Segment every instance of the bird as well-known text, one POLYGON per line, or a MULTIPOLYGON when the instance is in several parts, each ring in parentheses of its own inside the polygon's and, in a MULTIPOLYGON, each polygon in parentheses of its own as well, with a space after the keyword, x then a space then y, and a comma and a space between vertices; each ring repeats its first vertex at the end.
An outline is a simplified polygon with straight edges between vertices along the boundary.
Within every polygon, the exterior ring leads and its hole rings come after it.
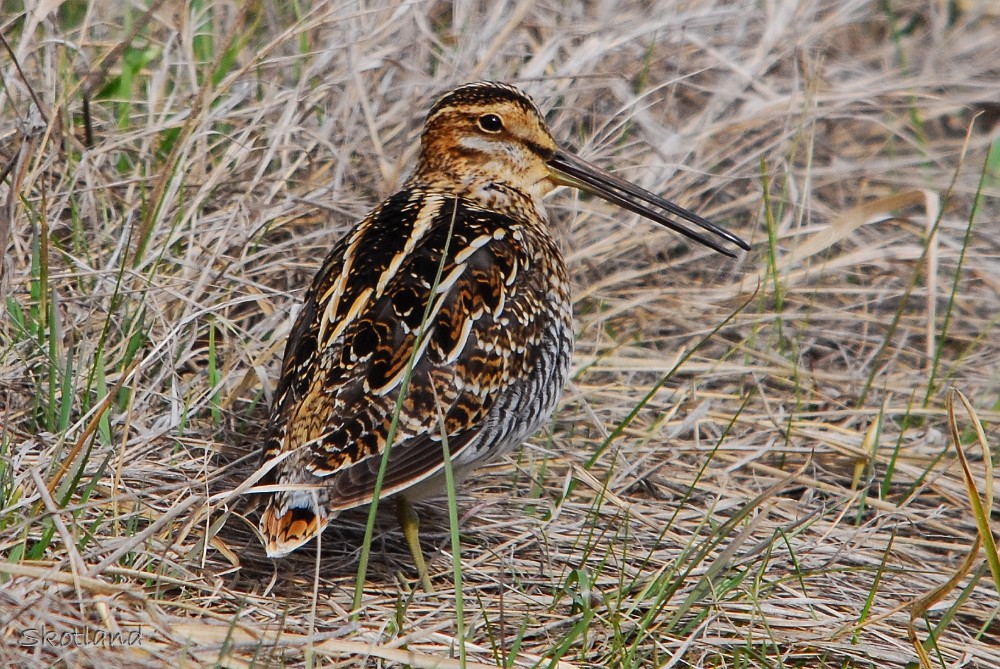
POLYGON ((394 497, 399 521, 425 590, 431 589, 411 502, 443 494, 448 463, 456 481, 521 444, 549 419, 567 380, 574 345, 572 307, 566 264, 553 236, 542 198, 558 186, 574 187, 651 220, 730 257, 737 256, 726 244, 747 250, 745 241, 702 217, 586 161, 559 147, 534 101, 518 87, 501 82, 474 82, 452 89, 436 100, 425 118, 416 166, 399 191, 385 199, 334 245, 315 276, 289 334, 260 457, 263 509, 258 526, 267 556, 279 559, 318 537, 340 512, 394 497))

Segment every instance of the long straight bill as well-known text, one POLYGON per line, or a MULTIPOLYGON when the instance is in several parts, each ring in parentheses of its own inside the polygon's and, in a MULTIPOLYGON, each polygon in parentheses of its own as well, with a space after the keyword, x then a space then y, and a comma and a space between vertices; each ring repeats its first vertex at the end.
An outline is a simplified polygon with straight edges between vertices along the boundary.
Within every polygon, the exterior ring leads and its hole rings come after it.
POLYGON ((664 210, 673 216, 683 219, 744 250, 749 250, 750 246, 737 236, 717 226, 706 219, 632 183, 618 177, 565 151, 556 151, 548 163, 553 179, 561 184, 573 187, 606 200, 623 208, 660 224, 729 257, 736 257, 735 253, 725 247, 718 241, 686 226, 662 213, 653 207, 664 210))

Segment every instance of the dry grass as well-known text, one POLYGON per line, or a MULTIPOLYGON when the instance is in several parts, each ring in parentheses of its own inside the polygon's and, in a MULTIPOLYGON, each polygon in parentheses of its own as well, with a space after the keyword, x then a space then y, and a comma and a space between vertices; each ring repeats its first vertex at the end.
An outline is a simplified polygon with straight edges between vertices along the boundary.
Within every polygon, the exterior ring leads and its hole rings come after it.
POLYGON ((919 660, 907 629, 926 647, 930 667, 1000 667, 999 581, 978 545, 991 511, 990 471, 969 412, 958 402, 955 421, 986 509, 976 517, 949 427, 947 400, 952 386, 969 397, 995 454, 1000 416, 1000 242, 996 140, 1000 76, 1000 21, 992 2, 667 0, 621 9, 614 3, 331 3, 155 2, 153 11, 109 1, 4 6, 0 141, 0 244, 4 249, 0 329, 0 653, 6 666, 459 666, 462 629, 468 666, 909 667, 919 660), (446 505, 424 511, 424 541, 438 594, 414 593, 412 566, 390 518, 377 534, 360 611, 350 611, 364 515, 349 515, 314 549, 274 564, 266 559, 231 493, 251 471, 285 336, 303 289, 333 240, 406 175, 424 109, 447 87, 480 77, 515 81, 537 95, 558 138, 647 187, 667 193, 751 240, 756 250, 733 263, 594 201, 559 193, 550 206, 575 284, 578 342, 574 380, 548 433, 536 437, 514 460, 492 465, 460 491, 464 627, 457 626, 446 505), (140 632, 142 643, 94 643, 112 631, 140 632))

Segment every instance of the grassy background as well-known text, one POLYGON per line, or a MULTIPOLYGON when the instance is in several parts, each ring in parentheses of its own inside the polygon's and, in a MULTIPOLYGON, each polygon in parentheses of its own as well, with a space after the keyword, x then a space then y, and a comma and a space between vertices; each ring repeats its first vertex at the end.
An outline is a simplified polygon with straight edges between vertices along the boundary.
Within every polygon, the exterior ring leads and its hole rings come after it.
POLYGON ((993 537, 992 469, 1000 417, 1000 181, 997 121, 1000 116, 1000 17, 991 1, 700 0, 647 2, 339 3, 1 1, 0 118, 0 505, 0 655, 7 666, 295 666, 824 667, 1000 667, 1000 572, 993 537), (753 243, 754 251, 732 262, 603 204, 565 191, 550 198, 550 212, 574 282, 578 347, 573 380, 549 430, 459 490, 462 589, 455 593, 446 504, 423 508, 424 543, 437 594, 415 593, 412 564, 390 516, 381 521, 359 610, 350 611, 365 514, 346 514, 315 549, 271 563, 242 516, 238 488, 251 473, 285 338, 305 286, 333 241, 406 177, 424 111, 444 89, 480 77, 512 81, 537 96, 556 137, 578 152, 727 226, 753 243), (101 645, 99 635, 119 631, 142 643, 101 645))

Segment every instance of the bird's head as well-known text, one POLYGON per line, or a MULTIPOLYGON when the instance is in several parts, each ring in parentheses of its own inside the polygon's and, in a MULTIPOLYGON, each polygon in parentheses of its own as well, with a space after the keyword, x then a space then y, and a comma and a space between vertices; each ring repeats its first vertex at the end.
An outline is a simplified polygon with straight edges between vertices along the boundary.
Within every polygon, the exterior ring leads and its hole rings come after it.
POLYGON ((599 197, 656 222, 729 256, 735 255, 718 241, 684 226, 660 211, 685 220, 743 249, 750 248, 745 242, 701 217, 561 149, 553 138, 541 113, 530 97, 516 87, 496 82, 478 82, 461 86, 447 93, 436 102, 428 114, 421 139, 420 155, 414 179, 423 183, 456 188, 489 205, 503 199, 503 193, 512 192, 526 196, 540 209, 541 198, 559 185, 570 186, 599 197))
POLYGON ((552 179, 548 163, 557 151, 557 147, 538 109, 529 97, 515 87, 493 82, 481 82, 463 86, 453 90, 437 101, 428 114, 421 140, 421 152, 416 173, 425 180, 443 183, 454 183, 460 187, 487 187, 491 184, 500 184, 539 200, 557 185, 552 179))

